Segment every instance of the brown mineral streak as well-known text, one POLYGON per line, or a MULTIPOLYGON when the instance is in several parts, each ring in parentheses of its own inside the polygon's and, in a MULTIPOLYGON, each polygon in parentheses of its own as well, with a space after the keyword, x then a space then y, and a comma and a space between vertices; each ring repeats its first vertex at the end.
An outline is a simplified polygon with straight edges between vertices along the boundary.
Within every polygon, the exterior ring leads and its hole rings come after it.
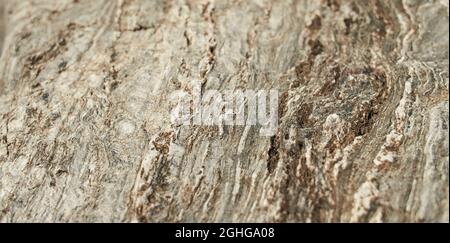
POLYGON ((373 0, 369 1, 349 0, 262 0, 236 1, 202 0, 94 0, 0 0, 0 222, 449 222, 448 24, 449 9, 447 0, 373 0), (179 89, 190 91, 196 86, 221 91, 239 89, 277 89, 280 95, 278 131, 273 137, 261 137, 256 127, 224 127, 223 131, 213 126, 176 126, 171 124, 169 113, 173 105, 168 94, 179 89))

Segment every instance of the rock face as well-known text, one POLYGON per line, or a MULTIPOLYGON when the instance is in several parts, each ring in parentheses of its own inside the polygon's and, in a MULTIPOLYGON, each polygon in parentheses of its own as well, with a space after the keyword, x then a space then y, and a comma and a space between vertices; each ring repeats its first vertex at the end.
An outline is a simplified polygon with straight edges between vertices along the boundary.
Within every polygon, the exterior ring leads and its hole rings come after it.
POLYGON ((4 11, 4 38, 0 66, 0 221, 5 222, 382 222, 444 222, 449 220, 449 166, 448 73, 449 9, 447 0, 361 1, 357 0, 287 1, 259 0, 244 1, 170 0, 8 0, 0 2, 4 11), (279 90, 278 129, 273 137, 260 136, 258 126, 177 126, 170 122, 170 112, 176 104, 168 97, 175 90, 191 91, 197 84, 204 90, 279 90))

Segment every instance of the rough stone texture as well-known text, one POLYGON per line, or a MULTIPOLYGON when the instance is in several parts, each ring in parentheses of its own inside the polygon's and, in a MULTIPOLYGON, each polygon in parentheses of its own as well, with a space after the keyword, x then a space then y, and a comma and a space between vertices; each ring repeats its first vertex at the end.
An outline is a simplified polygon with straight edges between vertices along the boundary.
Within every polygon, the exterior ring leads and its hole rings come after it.
POLYGON ((228 1, 186 0, 2 0, 5 10, 5 32, 0 65, 0 220, 4 222, 384 222, 444 222, 449 220, 448 47, 449 8, 447 0, 401 0, 388 1, 330 0, 314 1, 232 0, 228 1), (174 105, 167 97, 174 90, 183 89, 189 92, 198 83, 205 89, 278 89, 280 93, 279 129, 274 137, 260 137, 257 127, 172 126, 169 120, 169 112, 174 105))

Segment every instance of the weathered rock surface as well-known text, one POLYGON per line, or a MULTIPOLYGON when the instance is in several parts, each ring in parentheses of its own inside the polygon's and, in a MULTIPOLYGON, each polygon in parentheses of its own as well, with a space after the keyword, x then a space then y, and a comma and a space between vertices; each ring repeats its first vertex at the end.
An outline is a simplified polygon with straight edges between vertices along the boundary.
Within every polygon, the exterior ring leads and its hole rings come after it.
POLYGON ((286 1, 260 0, 245 1, 169 0, 3 0, 5 36, 0 63, 0 220, 4 222, 298 222, 443 222, 449 220, 448 49, 449 6, 447 0, 360 1, 356 0, 286 1), (168 97, 172 91, 182 89, 188 91, 200 83, 205 89, 279 89, 279 129, 274 137, 260 137, 257 127, 172 126, 169 113, 174 104, 168 97))

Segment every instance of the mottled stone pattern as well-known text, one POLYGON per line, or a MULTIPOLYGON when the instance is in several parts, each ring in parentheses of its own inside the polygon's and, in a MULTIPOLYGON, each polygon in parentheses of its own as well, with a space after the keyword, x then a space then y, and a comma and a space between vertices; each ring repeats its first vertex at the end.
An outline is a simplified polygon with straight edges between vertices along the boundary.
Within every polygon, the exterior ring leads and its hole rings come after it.
POLYGON ((5 222, 447 222, 449 218, 449 139, 448 74, 449 8, 447 0, 278 0, 116 0, 3 0, 5 12, 5 35, 0 63, 0 221, 5 222), (173 126, 169 114, 175 103, 167 97, 174 90, 191 91, 196 84, 206 89, 279 89, 279 129, 274 137, 260 137, 256 126, 173 126))

